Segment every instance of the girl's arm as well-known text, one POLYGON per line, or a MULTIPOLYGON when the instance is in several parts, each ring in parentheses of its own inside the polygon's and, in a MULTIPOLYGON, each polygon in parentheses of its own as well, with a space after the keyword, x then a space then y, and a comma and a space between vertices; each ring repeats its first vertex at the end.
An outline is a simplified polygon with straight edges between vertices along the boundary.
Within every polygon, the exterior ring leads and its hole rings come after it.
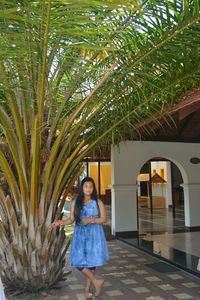
POLYGON ((70 206, 70 215, 68 219, 66 220, 58 220, 52 223, 53 228, 54 227, 59 226, 70 225, 74 223, 74 208, 75 200, 72 200, 70 206))

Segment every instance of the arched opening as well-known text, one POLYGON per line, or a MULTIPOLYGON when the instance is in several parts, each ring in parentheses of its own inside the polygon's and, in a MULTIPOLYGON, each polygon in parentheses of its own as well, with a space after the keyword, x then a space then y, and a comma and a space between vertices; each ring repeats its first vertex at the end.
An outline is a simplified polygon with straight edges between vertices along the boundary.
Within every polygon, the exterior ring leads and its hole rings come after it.
POLYGON ((185 176, 178 164, 169 159, 161 157, 154 157, 147 161, 143 164, 137 177, 137 181, 138 187, 137 192, 138 224, 138 229, 140 237, 146 236, 169 233, 181 232, 185 231, 184 201, 184 191, 182 185, 185 181, 185 176))

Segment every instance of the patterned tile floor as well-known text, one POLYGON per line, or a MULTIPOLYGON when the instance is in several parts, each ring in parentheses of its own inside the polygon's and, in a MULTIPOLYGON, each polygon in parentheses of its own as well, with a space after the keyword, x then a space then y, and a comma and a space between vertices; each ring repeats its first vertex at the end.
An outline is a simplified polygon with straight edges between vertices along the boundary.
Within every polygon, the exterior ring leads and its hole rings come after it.
POLYGON ((154 235, 155 234, 161 234, 166 232, 170 233, 179 232, 185 232, 184 217, 184 209, 180 207, 181 208, 176 208, 176 218, 173 218, 173 215, 172 208, 162 209, 153 209, 153 213, 152 215, 149 208, 139 208, 138 214, 139 216, 139 230, 140 234, 145 234, 149 233, 154 235))
MULTIPOLYGON (((181 270, 177 269, 170 273, 161 273, 150 268, 148 264, 159 262, 157 258, 151 256, 119 240, 110 240, 108 243, 110 259, 108 263, 103 266, 98 268, 96 273, 98 277, 103 277, 105 281, 104 287, 101 293, 97 299, 102 300, 151 300, 159 300, 200 299, 200 279, 181 270)), ((51 290, 47 293, 43 293, 39 295, 30 295, 18 297, 7 297, 8 300, 16 300, 20 299, 27 300, 31 300, 35 299, 42 300, 84 300, 84 291, 85 279, 81 273, 72 267, 72 272, 68 277, 68 278, 60 288, 51 290)))

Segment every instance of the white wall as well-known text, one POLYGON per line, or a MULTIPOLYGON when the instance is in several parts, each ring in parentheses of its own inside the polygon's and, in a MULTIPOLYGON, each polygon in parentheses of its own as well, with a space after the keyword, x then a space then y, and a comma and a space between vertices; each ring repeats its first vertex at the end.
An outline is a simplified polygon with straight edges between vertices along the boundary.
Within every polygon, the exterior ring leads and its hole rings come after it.
POLYGON ((200 157, 200 144, 188 143, 159 142, 143 141, 127 141, 119 143, 119 147, 111 145, 112 180, 112 230, 113 234, 118 231, 136 231, 137 229, 136 188, 137 190, 136 180, 141 168, 145 162, 152 158, 159 157, 168 159, 175 163, 179 168, 183 178, 185 209, 185 225, 190 227, 195 226, 200 226, 200 164, 195 165, 190 163, 190 157, 200 157))

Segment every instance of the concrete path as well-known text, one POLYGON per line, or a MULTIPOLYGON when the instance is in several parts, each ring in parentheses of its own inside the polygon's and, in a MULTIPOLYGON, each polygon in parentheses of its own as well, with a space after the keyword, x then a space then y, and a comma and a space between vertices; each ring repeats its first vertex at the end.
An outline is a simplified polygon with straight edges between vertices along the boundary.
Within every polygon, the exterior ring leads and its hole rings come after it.
MULTIPOLYGON (((200 300, 200 279, 181 270, 174 268, 169 272, 158 272, 151 268, 148 264, 152 264, 160 262, 159 260, 117 239, 108 241, 109 252, 110 258, 109 262, 102 267, 97 268, 96 275, 105 279, 104 287, 100 295, 93 299, 106 300, 167 300, 190 299, 200 300)), ((85 279, 79 271, 75 269, 71 269, 72 273, 68 277, 68 279, 64 282, 60 288, 49 290, 48 293, 44 292, 36 295, 26 295, 14 297, 7 297, 8 300, 30 300, 34 299, 43 300, 84 300, 84 291, 85 279)))

